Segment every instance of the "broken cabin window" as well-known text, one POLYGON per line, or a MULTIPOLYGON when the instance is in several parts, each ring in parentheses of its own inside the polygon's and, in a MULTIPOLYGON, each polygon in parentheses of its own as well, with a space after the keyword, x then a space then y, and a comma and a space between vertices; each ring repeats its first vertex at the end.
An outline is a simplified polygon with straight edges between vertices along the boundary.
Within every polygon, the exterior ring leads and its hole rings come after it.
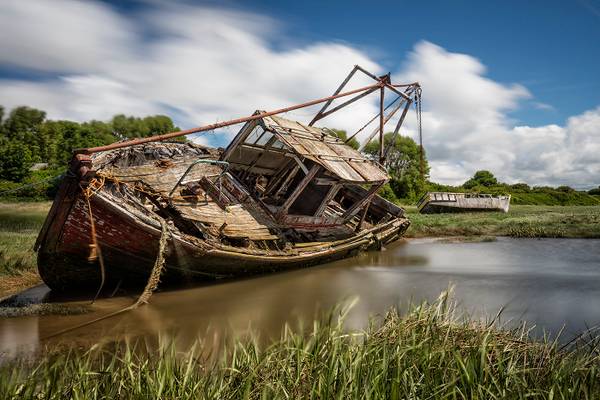
POLYGON ((252 131, 248 136, 245 141, 245 143, 250 144, 254 144, 261 136, 265 131, 259 123, 258 125, 254 127, 252 131))
POLYGON ((262 136, 257 140, 256 145, 260 146, 264 146, 273 136, 273 134, 267 131, 265 132, 264 132, 262 136))
POLYGON ((285 144, 279 140, 277 138, 274 143, 272 145, 273 148, 282 149, 285 147, 285 144))

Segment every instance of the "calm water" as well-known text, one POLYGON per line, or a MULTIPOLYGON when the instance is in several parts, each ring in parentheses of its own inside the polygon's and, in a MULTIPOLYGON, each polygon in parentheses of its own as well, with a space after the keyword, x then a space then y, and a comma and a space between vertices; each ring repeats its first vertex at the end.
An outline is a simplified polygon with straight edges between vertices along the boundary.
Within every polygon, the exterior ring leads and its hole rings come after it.
MULTIPOLYGON (((537 325, 536 333, 546 332, 556 333, 564 326, 563 341, 589 327, 600 324, 600 240, 533 239, 529 240, 500 238, 494 243, 444 243, 431 240, 416 240, 396 244, 382 252, 376 252, 318 267, 261 277, 156 293, 149 304, 137 310, 69 332, 49 341, 43 339, 59 330, 80 324, 130 304, 136 298, 132 295, 99 300, 93 306, 94 312, 82 315, 9 318, 0 320, 0 352, 5 356, 15 355, 17 349, 34 350, 45 344, 65 343, 85 346, 101 340, 143 336, 152 340, 165 332, 185 342, 200 336, 215 346, 227 337, 245 332, 250 327, 266 338, 278 336, 285 321, 294 324, 301 320, 311 320, 317 313, 342 301, 358 300, 349 316, 348 325, 354 328, 363 327, 369 316, 380 314, 393 305, 405 306, 410 301, 433 300, 452 283, 455 287, 455 298, 467 312, 479 317, 492 316, 504 305, 503 320, 525 320, 537 325)), ((53 301, 46 288, 41 286, 25 294, 33 299, 53 301)), ((71 300, 68 304, 82 304, 71 300)))

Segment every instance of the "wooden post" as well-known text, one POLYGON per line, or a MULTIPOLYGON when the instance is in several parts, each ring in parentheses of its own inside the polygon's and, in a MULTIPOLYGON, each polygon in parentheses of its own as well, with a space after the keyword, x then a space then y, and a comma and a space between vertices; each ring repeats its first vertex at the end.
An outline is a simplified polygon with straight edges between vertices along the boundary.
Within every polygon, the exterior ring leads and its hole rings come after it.
POLYGON ((284 181, 274 195, 275 198, 278 198, 280 194, 284 192, 287 188, 290 182, 300 169, 301 168, 297 165, 296 164, 288 174, 284 181))
POLYGON ((327 194, 321 203, 314 216, 319 217, 323 214, 326 208, 328 203, 333 199, 342 186, 341 184, 332 184, 327 194))
POLYGON ((299 184, 290 196, 284 203, 280 209, 277 213, 277 218, 280 218, 286 214, 293 203, 314 177, 320 169, 320 165, 315 163, 308 173, 299 184))
POLYGON ((368 212, 368 210, 371 204, 371 199, 369 199, 369 200, 365 206, 364 206, 362 215, 361 216, 360 220, 357 225, 355 229, 355 232, 359 232, 365 219, 368 212))
POLYGON ((383 182, 373 184, 370 189, 367 193, 362 199, 358 201, 349 208, 346 211, 342 217, 345 222, 352 218, 360 209, 366 202, 371 200, 371 198, 375 195, 377 191, 386 181, 381 181, 383 182))

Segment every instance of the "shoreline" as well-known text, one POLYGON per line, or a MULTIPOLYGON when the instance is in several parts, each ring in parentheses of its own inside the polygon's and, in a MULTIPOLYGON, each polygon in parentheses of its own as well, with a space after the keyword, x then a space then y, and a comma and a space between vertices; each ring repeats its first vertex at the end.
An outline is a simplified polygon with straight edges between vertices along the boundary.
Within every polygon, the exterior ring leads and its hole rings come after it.
MULTIPOLYGON (((565 238, 600 239, 600 206, 512 206, 509 212, 441 214, 419 214, 414 206, 403 205, 412 224, 403 238, 408 241, 423 239, 429 239, 444 243, 470 243, 495 241, 498 237, 521 238, 565 238)), ((36 256, 32 249, 39 230, 51 205, 49 201, 43 202, 0 202, 0 278, 0 299, 8 297, 42 282, 37 272, 36 256)))

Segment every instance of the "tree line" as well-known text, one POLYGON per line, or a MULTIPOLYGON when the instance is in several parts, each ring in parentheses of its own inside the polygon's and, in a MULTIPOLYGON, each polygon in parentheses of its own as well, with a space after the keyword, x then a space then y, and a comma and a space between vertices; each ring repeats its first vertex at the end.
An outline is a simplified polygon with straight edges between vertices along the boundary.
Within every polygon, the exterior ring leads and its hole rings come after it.
MULTIPOLYGON (((179 129, 167 115, 154 115, 141 118, 120 114, 107 121, 94 120, 80 123, 66 120, 48 120, 44 111, 26 106, 14 107, 7 116, 4 108, 0 105, 0 193, 48 180, 64 172, 74 149, 104 145, 121 140, 173 132, 179 129)), ((414 203, 427 191, 475 192, 497 194, 511 194, 515 204, 599 204, 600 187, 585 193, 566 186, 552 187, 531 187, 524 183, 510 184, 502 183, 489 171, 477 171, 474 176, 459 186, 442 185, 429 180, 430 168, 424 151, 421 164, 421 149, 412 138, 388 132, 384 136, 384 145, 390 149, 384 164, 391 178, 389 183, 382 188, 380 194, 389 200, 406 204, 414 203)), ((38 198, 52 198, 58 183, 58 179, 32 188, 20 189, 13 197, 38 198)), ((366 145, 363 152, 374 159, 379 155, 379 141, 375 140, 366 145)), ((344 140, 348 138, 344 130, 330 129, 332 133, 344 140)), ((357 150, 360 144, 353 138, 347 143, 357 150)))

